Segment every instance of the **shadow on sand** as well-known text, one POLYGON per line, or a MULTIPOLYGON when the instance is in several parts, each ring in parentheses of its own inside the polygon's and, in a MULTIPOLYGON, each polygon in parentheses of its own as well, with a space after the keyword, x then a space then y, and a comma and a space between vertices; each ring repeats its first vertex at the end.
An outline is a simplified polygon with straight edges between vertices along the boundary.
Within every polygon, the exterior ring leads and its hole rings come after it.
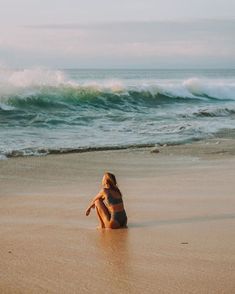
POLYGON ((128 225, 129 228, 146 227, 155 227, 165 225, 184 224, 190 223, 205 222, 213 221, 224 220, 235 219, 235 214, 233 213, 230 213, 226 214, 222 214, 206 216, 196 216, 185 218, 170 219, 162 220, 158 220, 160 219, 146 221, 138 223, 139 222, 129 222, 128 225))

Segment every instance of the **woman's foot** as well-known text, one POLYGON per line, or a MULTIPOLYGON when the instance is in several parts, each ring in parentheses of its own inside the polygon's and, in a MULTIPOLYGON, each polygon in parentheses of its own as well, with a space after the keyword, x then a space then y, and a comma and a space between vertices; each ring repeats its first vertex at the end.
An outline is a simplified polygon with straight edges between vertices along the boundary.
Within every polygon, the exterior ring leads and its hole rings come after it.
POLYGON ((105 229, 105 227, 103 226, 97 226, 96 229, 101 230, 101 229, 105 229))

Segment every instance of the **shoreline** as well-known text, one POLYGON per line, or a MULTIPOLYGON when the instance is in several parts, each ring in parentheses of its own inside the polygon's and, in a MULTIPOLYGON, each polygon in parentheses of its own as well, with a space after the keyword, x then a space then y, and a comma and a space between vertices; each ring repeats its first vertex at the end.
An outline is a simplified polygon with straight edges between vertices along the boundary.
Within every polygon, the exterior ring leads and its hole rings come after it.
POLYGON ((77 148, 73 148, 51 149, 50 150, 44 149, 37 149, 38 154, 27 154, 27 152, 31 152, 34 150, 28 148, 18 151, 13 151, 6 155, 1 155, 6 157, 5 159, 21 158, 36 157, 42 157, 54 155, 79 154, 86 153, 99 152, 124 151, 146 150, 152 153, 160 153, 164 155, 176 154, 181 155, 198 156, 200 157, 205 155, 220 154, 235 155, 235 150, 234 146, 235 142, 235 138, 231 135, 227 136, 223 136, 225 135, 211 138, 192 141, 194 142, 163 144, 147 144, 116 146, 99 147, 77 148))

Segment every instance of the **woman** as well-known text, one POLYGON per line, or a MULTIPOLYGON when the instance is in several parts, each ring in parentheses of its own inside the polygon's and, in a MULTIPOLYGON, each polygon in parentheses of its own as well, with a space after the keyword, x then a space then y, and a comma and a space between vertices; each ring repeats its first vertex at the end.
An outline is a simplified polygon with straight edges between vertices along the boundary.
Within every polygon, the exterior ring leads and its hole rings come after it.
POLYGON ((127 218, 122 198, 122 195, 117 185, 116 179, 114 175, 110 173, 105 173, 102 180, 102 189, 92 201, 89 207, 87 208, 86 213, 87 217, 89 215, 92 208, 96 208, 98 219, 100 223, 100 228, 107 228, 116 229, 127 226, 127 218))

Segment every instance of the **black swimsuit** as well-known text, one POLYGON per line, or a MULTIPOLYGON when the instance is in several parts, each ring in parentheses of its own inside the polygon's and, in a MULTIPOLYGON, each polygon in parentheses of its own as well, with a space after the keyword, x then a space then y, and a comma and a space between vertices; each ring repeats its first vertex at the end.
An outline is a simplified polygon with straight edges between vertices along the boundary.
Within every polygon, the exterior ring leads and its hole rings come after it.
MULTIPOLYGON (((123 209, 122 211, 112 212, 111 213, 111 219, 115 220, 116 221, 120 224, 120 227, 125 227, 127 223, 127 218, 125 210, 123 209)), ((111 195, 109 191, 107 191, 107 201, 109 206, 110 206, 123 203, 123 201, 121 197, 120 198, 116 198, 111 195)))

